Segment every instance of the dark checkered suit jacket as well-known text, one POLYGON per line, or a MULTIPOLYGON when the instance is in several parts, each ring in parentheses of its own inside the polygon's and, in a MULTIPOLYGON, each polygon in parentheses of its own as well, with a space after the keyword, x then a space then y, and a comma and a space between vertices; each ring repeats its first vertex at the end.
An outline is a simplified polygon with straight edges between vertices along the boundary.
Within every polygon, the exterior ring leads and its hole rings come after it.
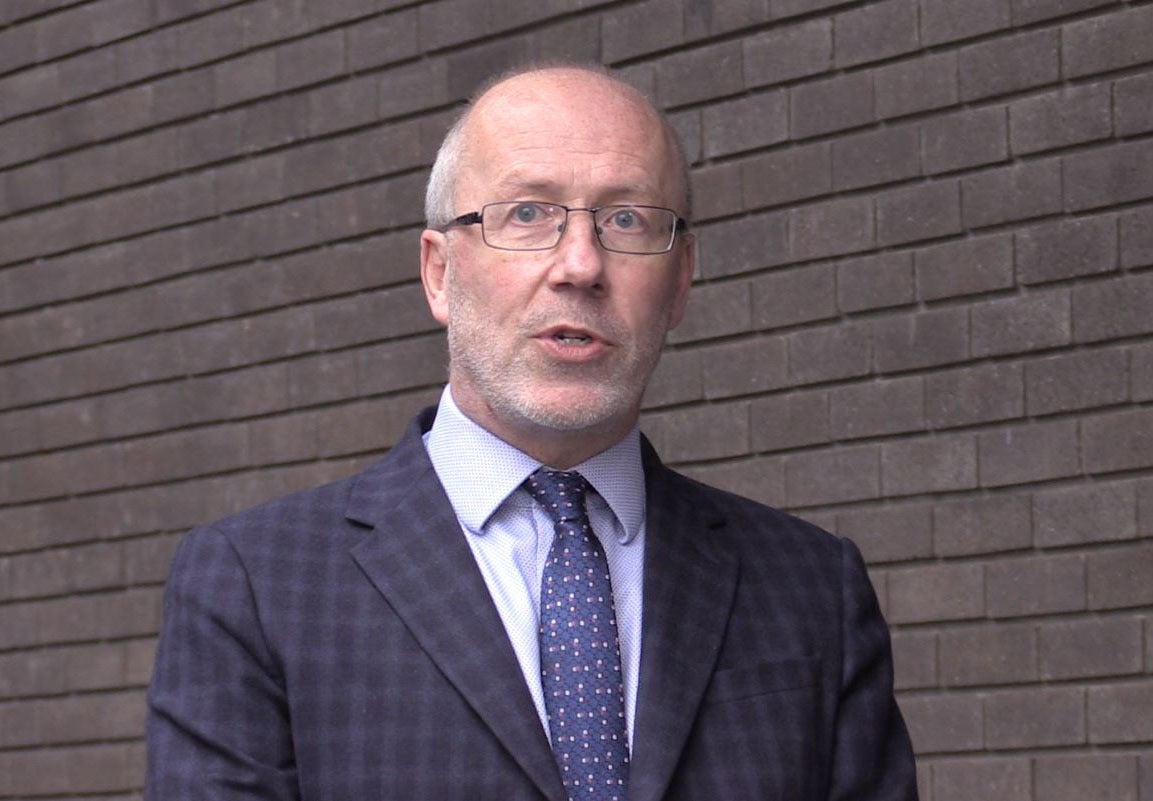
MULTIPOLYGON (((163 629, 149 698, 147 796, 152 801, 263 799, 319 801, 564 800, 564 790, 513 650, 421 441, 435 413, 428 409, 387 457, 355 477, 268 504, 190 533, 177 553, 168 582, 163 629)), ((908 801, 916 797, 910 742, 892 696, 889 639, 856 547, 780 512, 698 484, 663 467, 645 444, 648 505, 642 655, 629 799, 908 801)))

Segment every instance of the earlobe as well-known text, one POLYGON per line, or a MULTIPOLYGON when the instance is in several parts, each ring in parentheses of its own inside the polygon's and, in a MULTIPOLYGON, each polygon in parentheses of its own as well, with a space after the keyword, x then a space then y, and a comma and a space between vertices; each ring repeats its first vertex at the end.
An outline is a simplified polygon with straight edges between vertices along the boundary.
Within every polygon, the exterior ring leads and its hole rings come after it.
POLYGON ((447 275, 448 263, 448 242, 444 233, 429 229, 422 231, 420 256, 421 260, 421 278, 430 312, 437 321, 443 325, 447 325, 448 319, 447 275))
POLYGON ((682 321, 688 300, 695 269, 695 237, 691 234, 686 234, 681 245, 682 250, 675 268, 676 272, 674 292, 670 306, 668 329, 673 329, 682 321))

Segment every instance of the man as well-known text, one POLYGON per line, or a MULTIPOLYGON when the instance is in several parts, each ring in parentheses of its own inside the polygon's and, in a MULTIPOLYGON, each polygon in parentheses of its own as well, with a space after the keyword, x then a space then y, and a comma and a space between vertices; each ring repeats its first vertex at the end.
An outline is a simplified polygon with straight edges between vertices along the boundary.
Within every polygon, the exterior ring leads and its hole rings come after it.
POLYGON ((448 329, 451 378, 438 408, 424 412, 388 456, 356 477, 255 509, 190 534, 174 561, 150 701, 148 797, 157 801, 193 799, 630 799, 838 799, 902 801, 916 797, 911 747, 893 698, 888 636, 858 552, 851 544, 774 510, 697 484, 666 469, 636 431, 640 399, 666 334, 682 318, 693 271, 684 160, 668 125, 634 89, 595 69, 560 67, 515 73, 485 90, 445 140, 430 179, 420 270, 431 312, 448 329))

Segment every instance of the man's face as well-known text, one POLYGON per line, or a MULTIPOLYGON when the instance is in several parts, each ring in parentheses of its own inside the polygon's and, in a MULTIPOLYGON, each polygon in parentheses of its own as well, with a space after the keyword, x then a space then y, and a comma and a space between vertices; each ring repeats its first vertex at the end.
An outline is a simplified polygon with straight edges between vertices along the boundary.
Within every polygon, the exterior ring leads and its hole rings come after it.
MULTIPOLYGON (((574 212, 556 249, 513 252, 487 247, 478 226, 454 229, 440 243, 444 248, 443 294, 429 293, 433 314, 448 327, 453 395, 463 411, 510 441, 509 429, 599 433, 610 439, 622 435, 635 421, 642 391, 656 363, 668 329, 680 321, 692 272, 691 244, 679 237, 668 255, 632 255, 604 251, 596 242, 590 213, 574 212)), ((681 212, 682 195, 677 164, 657 119, 616 86, 585 73, 549 73, 521 76, 494 89, 478 104, 469 123, 465 159, 456 193, 457 213, 471 212, 492 201, 539 200, 577 208, 626 203, 665 206, 681 212)))

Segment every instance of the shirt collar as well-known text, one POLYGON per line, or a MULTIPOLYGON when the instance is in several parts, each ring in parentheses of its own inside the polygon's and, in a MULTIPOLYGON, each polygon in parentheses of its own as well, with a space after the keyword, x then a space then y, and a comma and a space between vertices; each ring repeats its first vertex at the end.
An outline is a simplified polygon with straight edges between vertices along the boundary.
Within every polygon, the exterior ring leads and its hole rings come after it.
MULTIPOLYGON (((442 394, 433 426, 423 438, 429 457, 459 520, 471 532, 479 534, 493 513, 542 463, 501 439, 466 416, 453 401, 450 387, 446 386, 442 394)), ((606 503, 621 523, 622 543, 630 542, 639 531, 645 516, 645 488, 638 429, 634 427, 624 438, 609 448, 570 469, 580 472, 606 503)))

